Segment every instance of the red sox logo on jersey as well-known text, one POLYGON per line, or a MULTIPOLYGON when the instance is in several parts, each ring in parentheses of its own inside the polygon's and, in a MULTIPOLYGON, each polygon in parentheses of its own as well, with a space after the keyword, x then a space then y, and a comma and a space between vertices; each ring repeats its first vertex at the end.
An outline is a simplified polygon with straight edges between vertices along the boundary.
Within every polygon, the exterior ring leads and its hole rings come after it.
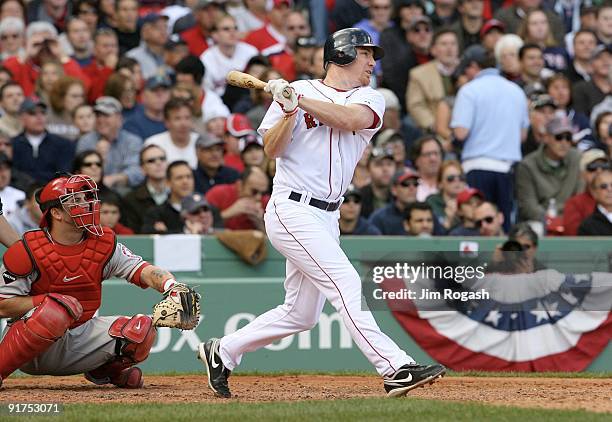
POLYGON ((317 121, 312 115, 308 113, 304 113, 304 120, 306 125, 306 129, 316 128, 316 127, 325 125, 322 123, 317 121))

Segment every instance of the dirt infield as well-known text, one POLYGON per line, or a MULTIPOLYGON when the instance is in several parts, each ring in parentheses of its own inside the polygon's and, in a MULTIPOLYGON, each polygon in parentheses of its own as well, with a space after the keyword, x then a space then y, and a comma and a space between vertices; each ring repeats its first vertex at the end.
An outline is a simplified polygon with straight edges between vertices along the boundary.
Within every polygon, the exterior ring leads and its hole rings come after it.
MULTIPOLYGON (((66 404, 70 403, 151 402, 211 402, 228 403, 233 401, 256 402, 309 400, 327 400, 384 396, 380 379, 372 376, 291 375, 283 376, 234 376, 229 380, 235 398, 228 400, 215 398, 206 386, 206 376, 190 375, 180 376, 146 376, 144 389, 136 390, 123 390, 112 387, 92 385, 81 377, 31 377, 6 379, 0 391, 0 402, 53 402, 66 404)), ((433 385, 413 391, 409 396, 427 399, 436 399, 452 401, 465 401, 533 408, 582 409, 599 412, 612 412, 612 379, 483 377, 446 377, 433 385)))

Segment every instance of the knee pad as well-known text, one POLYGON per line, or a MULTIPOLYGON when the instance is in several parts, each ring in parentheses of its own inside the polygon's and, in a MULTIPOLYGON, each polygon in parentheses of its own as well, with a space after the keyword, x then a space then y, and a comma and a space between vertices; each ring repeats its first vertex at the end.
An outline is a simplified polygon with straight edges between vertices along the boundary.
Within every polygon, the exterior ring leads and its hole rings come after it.
POLYGON ((152 319, 149 316, 138 314, 130 318, 120 317, 114 321, 108 331, 110 336, 117 339, 122 340, 123 344, 120 349, 120 356, 128 358, 134 363, 142 362, 147 358, 156 338, 156 330, 152 323, 152 319))
POLYGON ((29 318, 15 322, 7 331, 0 345, 0 377, 5 378, 17 369, 29 362, 50 348, 56 340, 62 337, 73 323, 80 318, 82 311, 80 304, 75 298, 68 296, 54 294, 46 296, 29 318))

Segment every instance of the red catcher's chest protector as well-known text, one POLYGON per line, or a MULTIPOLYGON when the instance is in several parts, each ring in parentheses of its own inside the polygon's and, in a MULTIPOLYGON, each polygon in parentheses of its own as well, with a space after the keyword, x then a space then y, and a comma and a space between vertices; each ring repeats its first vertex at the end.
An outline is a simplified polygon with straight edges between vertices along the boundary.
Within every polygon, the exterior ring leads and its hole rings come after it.
POLYGON ((112 230, 105 228, 102 236, 88 235, 86 240, 77 245, 66 246, 52 243, 43 230, 27 231, 23 237, 23 243, 33 261, 38 273, 38 277, 32 285, 31 295, 35 295, 54 292, 74 297, 81 303, 83 310, 82 316, 70 328, 76 327, 91 319, 100 306, 101 302, 101 286, 103 275, 103 269, 112 256, 116 245, 116 237, 112 230))

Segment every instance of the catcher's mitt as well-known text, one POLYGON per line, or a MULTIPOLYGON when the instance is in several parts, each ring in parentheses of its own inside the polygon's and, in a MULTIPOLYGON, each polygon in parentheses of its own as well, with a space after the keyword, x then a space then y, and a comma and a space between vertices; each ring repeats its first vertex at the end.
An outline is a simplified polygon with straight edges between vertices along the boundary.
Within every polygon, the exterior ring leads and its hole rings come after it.
POLYGON ((180 283, 175 283, 168 291, 164 292, 164 299, 154 306, 153 311, 153 322, 155 326, 177 328, 184 330, 191 330, 198 324, 200 312, 200 295, 191 288, 184 284, 180 283))

